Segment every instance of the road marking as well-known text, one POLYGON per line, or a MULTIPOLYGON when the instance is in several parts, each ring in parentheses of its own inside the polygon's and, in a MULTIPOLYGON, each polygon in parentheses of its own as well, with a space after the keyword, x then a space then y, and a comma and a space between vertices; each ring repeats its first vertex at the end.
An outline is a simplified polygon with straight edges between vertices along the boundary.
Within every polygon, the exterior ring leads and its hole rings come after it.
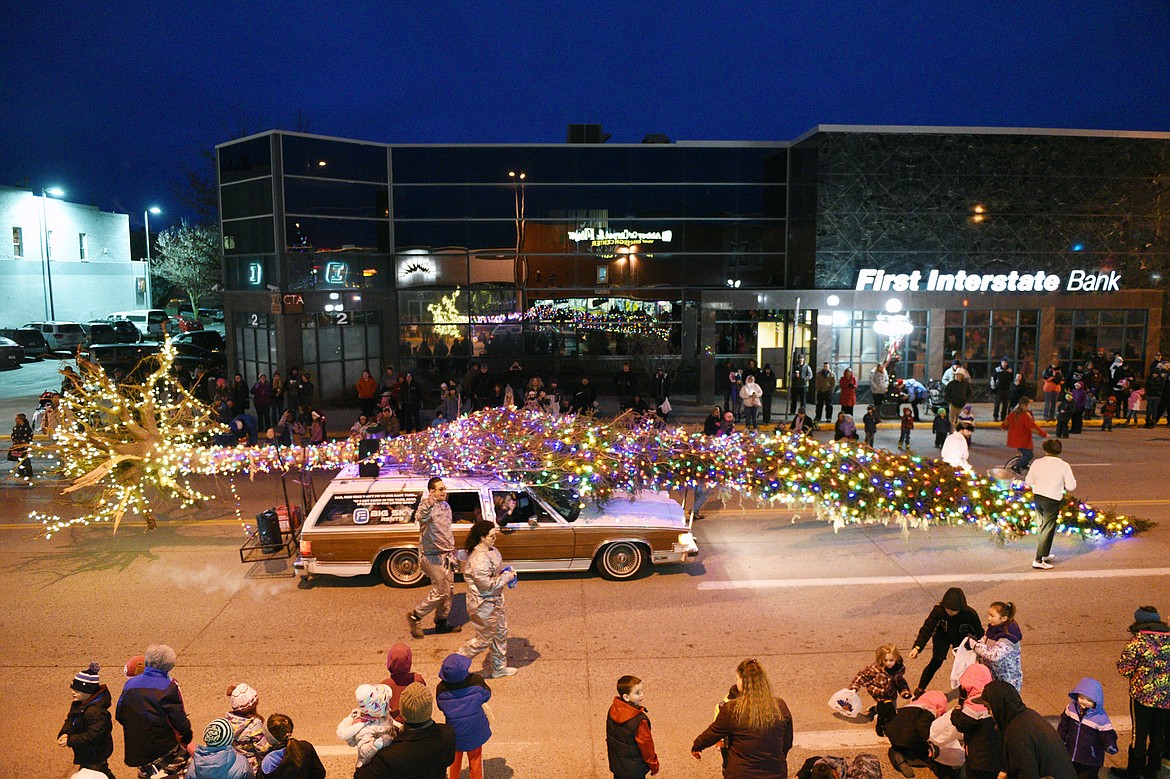
POLYGON ((696 588, 704 590, 772 589, 908 584, 969 582, 1111 578, 1129 578, 1163 576, 1170 576, 1170 568, 1139 568, 1127 569, 1033 571, 1003 573, 929 574, 920 575, 792 579, 767 579, 710 581, 700 582, 696 588))

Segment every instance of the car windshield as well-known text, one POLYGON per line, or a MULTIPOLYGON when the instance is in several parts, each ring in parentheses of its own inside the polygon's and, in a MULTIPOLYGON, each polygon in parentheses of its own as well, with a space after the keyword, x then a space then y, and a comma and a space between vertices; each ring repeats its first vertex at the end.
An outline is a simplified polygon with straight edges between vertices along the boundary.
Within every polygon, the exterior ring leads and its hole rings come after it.
POLYGON ((532 492, 556 511, 568 522, 576 521, 581 511, 582 505, 577 491, 545 487, 532 487, 532 492))

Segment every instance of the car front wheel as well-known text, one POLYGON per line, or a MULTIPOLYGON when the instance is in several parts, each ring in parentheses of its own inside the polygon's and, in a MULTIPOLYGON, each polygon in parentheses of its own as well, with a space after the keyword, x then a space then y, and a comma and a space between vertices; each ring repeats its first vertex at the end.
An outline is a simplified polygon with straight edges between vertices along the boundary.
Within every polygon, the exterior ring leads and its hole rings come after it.
POLYGON ((645 553, 641 546, 628 542, 618 542, 606 546, 599 555, 597 565, 599 572, 603 578, 616 581, 634 578, 642 569, 646 559, 645 553))
POLYGON ((387 585, 401 587, 410 587, 418 585, 425 577, 420 562, 418 552, 412 549, 400 549, 384 554, 379 560, 379 573, 387 585))

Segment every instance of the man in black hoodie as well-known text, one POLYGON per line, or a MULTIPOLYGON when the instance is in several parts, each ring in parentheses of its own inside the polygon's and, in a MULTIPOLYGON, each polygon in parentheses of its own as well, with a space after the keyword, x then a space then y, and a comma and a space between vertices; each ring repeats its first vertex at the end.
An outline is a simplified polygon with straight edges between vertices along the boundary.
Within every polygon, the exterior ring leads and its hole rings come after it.
POLYGON ((987 706, 1003 738, 1005 771, 1008 779, 1039 779, 1046 776, 1055 779, 1077 779, 1076 770, 1059 735, 1043 716, 1025 706, 1014 686, 1001 680, 995 680, 985 685, 982 694, 971 700, 987 706))
POLYGON ((977 639, 983 637, 983 629, 977 613, 967 603, 962 588, 952 587, 946 591, 941 601, 934 606, 921 627, 908 656, 914 660, 930 640, 932 645, 931 659, 923 670, 917 687, 913 694, 914 699, 920 696, 948 656, 950 648, 957 647, 968 635, 977 639))

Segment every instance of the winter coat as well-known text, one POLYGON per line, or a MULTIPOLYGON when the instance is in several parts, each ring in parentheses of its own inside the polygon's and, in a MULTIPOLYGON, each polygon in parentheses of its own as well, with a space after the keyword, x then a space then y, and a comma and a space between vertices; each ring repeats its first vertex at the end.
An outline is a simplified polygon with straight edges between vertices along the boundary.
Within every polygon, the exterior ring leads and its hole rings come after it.
POLYGON ((1007 682, 996 680, 987 684, 980 698, 990 711, 1004 740, 1005 771, 1009 779, 1039 779, 1046 776, 1055 779, 1076 779, 1076 771, 1060 737, 1042 715, 1024 706, 1018 691, 1007 682))
POLYGON ((1038 427, 1031 412, 1022 410, 1017 408, 1012 410, 1001 424, 1001 428, 1008 430, 1007 441, 1007 447, 1015 449, 1033 449, 1033 433, 1039 434, 1043 438, 1047 438, 1047 433, 1038 427))
POLYGON ((258 779, 325 779, 326 772, 313 744, 289 738, 285 746, 268 753, 262 762, 258 779), (289 753, 290 748, 296 748, 301 754, 301 761, 295 765, 289 753))
POLYGON ((837 385, 837 378, 833 372, 822 368, 816 374, 814 380, 814 388, 817 393, 827 393, 832 392, 837 385))
POLYGON ((420 385, 411 377, 409 381, 404 381, 400 394, 399 401, 403 409, 412 411, 421 408, 422 400, 422 391, 420 385))
POLYGON ((267 381, 263 382, 258 381, 251 387, 251 393, 257 410, 271 407, 274 400, 274 392, 273 385, 267 381))
POLYGON ((885 370, 879 371, 875 368, 869 375, 869 383, 873 394, 886 394, 889 388, 889 375, 885 370))
POLYGON ((100 763, 109 759, 113 752, 111 707, 113 698, 105 684, 99 686, 98 692, 81 701, 72 701, 68 714, 58 734, 67 736, 67 746, 73 750, 76 764, 83 765, 100 763))
POLYGON ((424 677, 412 670, 412 649, 404 644, 395 644, 388 653, 387 664, 387 669, 391 674, 381 682, 391 688, 392 696, 389 705, 390 716, 399 722, 405 724, 400 712, 400 697, 403 689, 413 683, 426 684, 424 677))
POLYGON ((855 377, 851 375, 842 377, 839 382, 840 392, 838 400, 841 406, 852 406, 856 405, 856 393, 857 381, 855 377))
POLYGON ((359 400, 370 400, 374 398, 378 390, 378 383, 370 376, 362 376, 357 382, 355 387, 359 400))
POLYGON ((349 746, 357 748, 357 767, 364 765, 380 750, 393 741, 398 725, 390 716, 380 717, 372 717, 356 708, 341 720, 336 730, 337 737, 349 746))
POLYGON ((940 434, 947 435, 950 431, 950 424, 948 418, 940 414, 937 414, 932 422, 932 432, 937 435, 940 434))
POLYGON ((980 696, 986 684, 993 680, 990 671, 985 665, 975 664, 968 668, 960 677, 959 684, 963 697, 963 703, 960 708, 953 710, 950 715, 952 725, 962 738, 966 755, 965 765, 971 771, 995 774, 1003 770, 1003 741, 993 718, 985 706, 973 703, 972 699, 980 696))
POLYGON ((188 779, 250 779, 254 775, 246 757, 231 746, 215 747, 202 745, 197 747, 188 767, 187 775, 188 779))
POLYGON ((912 703, 899 709, 892 720, 886 725, 885 732, 892 746, 912 756, 924 756, 927 752, 930 739, 931 724, 944 713, 947 703, 944 693, 929 690, 912 703))
POLYGON ((947 384, 944 390, 944 399, 952 406, 961 408, 970 402, 973 385, 970 380, 956 380, 947 384))
POLYGON ((721 416, 714 416, 710 415, 704 419, 704 428, 703 433, 708 436, 717 435, 719 431, 719 427, 722 421, 721 416))
POLYGON ((1135 634, 1124 649, 1117 663, 1118 672, 1130 680, 1129 694, 1133 700, 1153 708, 1170 709, 1170 627, 1163 623, 1144 623, 1142 630, 1135 634))
POLYGON ((609 769, 616 779, 642 779, 649 773, 658 774, 659 763, 655 750, 649 720, 644 708, 628 703, 620 697, 615 697, 607 714, 606 727, 607 752, 609 769))
POLYGON ((480 675, 469 672, 471 659, 462 655, 449 655, 443 662, 439 674, 442 680, 436 687, 435 696, 436 704, 455 733, 455 746, 458 751, 467 752, 477 749, 487 742, 492 735, 489 722, 483 707, 491 698, 492 692, 480 675))
POLYGON ((793 744, 793 724, 790 712, 785 702, 776 698, 782 718, 765 732, 751 731, 739 724, 735 715, 739 699, 726 701, 719 706, 715 720, 694 740, 691 750, 697 752, 727 739, 729 751, 723 773, 724 779, 787 779, 787 755, 793 744))
POLYGON ((1002 626, 989 626, 983 639, 973 643, 972 647, 982 663, 989 667, 994 678, 1009 682, 1019 691, 1022 687, 1022 671, 1020 641, 1023 637, 1017 622, 1012 620, 1002 626))
POLYGON ((881 765, 879 759, 873 754, 863 753, 854 757, 851 761, 846 758, 829 756, 813 756, 808 758, 796 774, 797 779, 810 779, 812 768, 819 763, 824 763, 832 767, 836 779, 882 779, 881 765))
POLYGON ((913 645, 920 650, 926 647, 927 642, 936 637, 948 642, 949 646, 956 648, 965 637, 983 638, 984 632, 978 616, 974 610, 966 605, 965 597, 958 588, 951 588, 944 597, 944 602, 950 597, 962 598, 959 602, 958 614, 952 617, 947 614, 942 602, 935 605, 922 625, 913 645), (952 596, 952 591, 959 592, 958 596, 952 596))
POLYGON ((992 387, 996 394, 1005 397, 1009 394, 1014 378, 1014 373, 1010 367, 1005 368, 1001 365, 997 365, 994 370, 992 378, 992 387))
POLYGON ((739 396, 744 406, 751 408, 759 408, 762 404, 762 387, 753 381, 751 382, 745 382, 739 390, 739 396))
POLYGON ((909 693, 910 689, 905 677, 905 665, 900 659, 893 668, 887 669, 882 662, 876 662, 860 671, 848 687, 853 690, 866 690, 874 699, 887 701, 895 699, 901 692, 909 693))
POLYGON ((126 681, 116 708, 115 718, 123 726, 125 754, 124 762, 129 766, 138 767, 159 759, 174 750, 177 744, 191 744, 193 734, 178 685, 165 672, 153 667, 146 667, 144 672, 126 681))
POLYGON ((369 763, 355 771, 353 779, 401 779, 406 776, 412 779, 445 779, 448 768, 454 760, 456 750, 454 730, 448 725, 431 721, 421 726, 408 726, 389 746, 375 754, 369 763))
POLYGON ((1074 764, 1101 767, 1106 753, 1113 754, 1117 752, 1117 734, 1103 706, 1103 688, 1097 680, 1084 677, 1069 694, 1070 704, 1061 715, 1057 730, 1074 764), (1077 701, 1078 694, 1093 700, 1093 706, 1083 711, 1077 701))
POLYGON ((233 746, 245 755, 254 774, 258 768, 260 760, 272 747, 264 734, 264 724, 262 718, 256 715, 243 715, 230 712, 223 716, 231 723, 234 734, 233 746))

